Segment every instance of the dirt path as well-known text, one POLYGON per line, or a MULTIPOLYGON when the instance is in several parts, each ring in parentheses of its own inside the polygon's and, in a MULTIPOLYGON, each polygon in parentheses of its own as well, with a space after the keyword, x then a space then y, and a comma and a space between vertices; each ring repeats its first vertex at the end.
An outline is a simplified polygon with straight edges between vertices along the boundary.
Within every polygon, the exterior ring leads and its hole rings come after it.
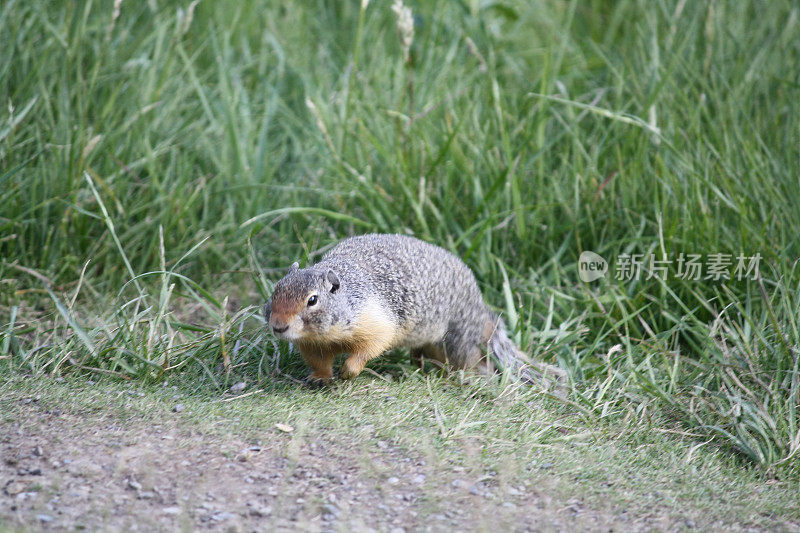
POLYGON ((655 509, 649 515, 629 519, 623 509, 615 512, 585 508, 579 500, 551 498, 547 485, 503 486, 488 475, 478 476, 458 468, 435 467, 401 452, 389 443, 378 442, 366 452, 362 444, 342 437, 274 432, 267 442, 245 442, 234 437, 201 434, 189 429, 126 421, 123 426, 104 415, 79 415, 50 410, 29 399, 17 401, 13 413, 4 415, 0 428, 0 529, 86 530, 133 531, 209 529, 231 531, 294 530, 324 531, 501 530, 531 531, 614 530, 675 530, 693 526, 668 518, 668 513, 655 509))

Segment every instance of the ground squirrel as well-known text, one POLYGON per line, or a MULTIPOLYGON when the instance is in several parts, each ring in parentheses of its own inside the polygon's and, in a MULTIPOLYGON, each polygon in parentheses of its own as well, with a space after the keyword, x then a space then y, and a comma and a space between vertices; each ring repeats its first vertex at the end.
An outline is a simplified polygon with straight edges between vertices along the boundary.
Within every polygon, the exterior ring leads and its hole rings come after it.
POLYGON ((384 234, 370 234, 345 239, 333 248, 315 265, 301 270, 296 262, 278 283, 265 307, 266 320, 276 337, 292 342, 312 369, 309 382, 325 382, 333 378, 333 358, 342 353, 349 354, 341 370, 341 377, 347 379, 357 376, 368 361, 393 348, 410 348, 412 361, 420 365, 424 357, 459 368, 491 372, 494 362, 518 375, 547 384, 559 377, 559 369, 539 364, 536 370, 526 364, 524 355, 508 337, 503 321, 485 304, 473 273, 458 257, 442 248, 409 236, 384 234))

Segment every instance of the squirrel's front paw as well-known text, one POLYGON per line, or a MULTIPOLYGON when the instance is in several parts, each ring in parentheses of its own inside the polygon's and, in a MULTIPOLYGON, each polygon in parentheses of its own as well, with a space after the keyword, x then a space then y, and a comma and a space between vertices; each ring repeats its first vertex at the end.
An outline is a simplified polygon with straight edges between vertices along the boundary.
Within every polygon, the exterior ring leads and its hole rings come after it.
POLYGON ((317 376, 316 377, 313 373, 304 379, 304 381, 306 386, 310 388, 321 388, 330 385, 333 381, 333 377, 324 378, 317 376))
POLYGON ((347 380, 352 379, 359 375, 363 370, 366 362, 363 358, 352 355, 346 359, 340 371, 340 378, 347 380))

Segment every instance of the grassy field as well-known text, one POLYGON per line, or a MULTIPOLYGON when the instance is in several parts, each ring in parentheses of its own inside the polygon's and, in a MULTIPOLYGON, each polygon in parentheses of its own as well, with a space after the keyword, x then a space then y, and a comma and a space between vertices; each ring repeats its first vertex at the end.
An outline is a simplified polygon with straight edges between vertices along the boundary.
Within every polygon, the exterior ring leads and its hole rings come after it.
MULTIPOLYGON (((267 334, 258 309, 291 261, 314 262, 329 245, 348 235, 371 232, 409 233, 454 251, 474 270, 488 302, 502 312, 524 350, 569 372, 568 400, 536 399, 595 435, 658 435, 658 442, 722 457, 726 474, 787 483, 796 491, 800 480, 800 240, 800 10, 795 2, 576 1, 568 2, 409 2, 415 24, 404 33, 389 2, 91 2, 10 1, 0 7, 0 279, 0 372, 12 392, 22 377, 119 380, 154 390, 169 379, 213 399, 241 380, 272 390, 258 404, 291 410, 281 399, 306 372, 297 357, 267 334), (678 259, 698 253, 705 269, 718 253, 731 279, 683 276, 678 259), (610 262, 607 277, 588 283, 579 279, 579 255, 591 250, 610 262), (618 280, 625 258, 639 253, 646 259, 640 275, 618 280), (738 257, 760 257, 759 273, 736 279, 738 257), (665 273, 650 262, 668 261, 665 273), (229 357, 231 375, 219 367, 229 357)), ((465 393, 482 420, 509 384, 467 385, 469 391, 414 373, 400 352, 377 362, 347 390, 381 386, 410 395, 441 386, 439 405, 412 425, 440 445, 459 427, 465 393)), ((512 453, 487 447, 486 455, 526 454, 538 437, 539 426, 501 424, 466 426, 483 440, 508 442, 491 431, 523 431, 512 453)), ((338 390, 293 394, 302 410, 343 418, 338 390)), ((368 424, 381 425, 385 414, 357 392, 347 404, 368 424)), ((515 403, 513 418, 525 417, 526 400, 515 403)), ((385 409, 408 409, 406 402, 389 403, 385 409)))

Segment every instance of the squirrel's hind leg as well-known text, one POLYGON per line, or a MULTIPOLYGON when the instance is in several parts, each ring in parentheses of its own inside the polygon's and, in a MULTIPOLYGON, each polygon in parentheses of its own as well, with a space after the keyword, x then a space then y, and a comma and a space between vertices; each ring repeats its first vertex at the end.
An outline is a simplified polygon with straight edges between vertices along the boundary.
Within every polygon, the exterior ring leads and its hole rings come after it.
POLYGON ((443 343, 439 342, 439 343, 428 344, 418 348, 410 349, 411 363, 421 369, 424 367, 424 358, 435 362, 439 366, 447 365, 447 360, 446 351, 443 343))
POLYGON ((422 348, 411 348, 410 351, 410 357, 412 365, 422 369, 424 365, 424 352, 422 348))
POLYGON ((444 339, 444 348, 447 360, 454 368, 467 370, 474 369, 481 371, 486 366, 483 346, 491 333, 491 331, 476 331, 477 328, 469 327, 462 322, 452 322, 444 339))

